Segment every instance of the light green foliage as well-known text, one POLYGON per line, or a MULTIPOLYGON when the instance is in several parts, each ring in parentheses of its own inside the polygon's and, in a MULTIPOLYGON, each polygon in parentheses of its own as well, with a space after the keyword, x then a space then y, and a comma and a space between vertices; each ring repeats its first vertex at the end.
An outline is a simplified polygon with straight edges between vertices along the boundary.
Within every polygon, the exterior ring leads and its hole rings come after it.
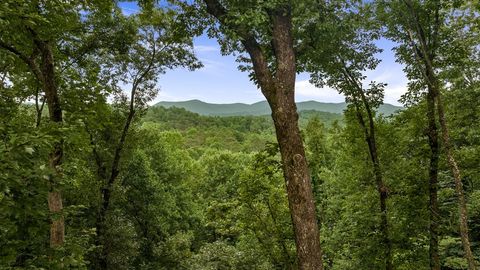
MULTIPOLYGON (((131 97, 121 90, 137 85, 133 100, 134 114, 122 150, 117 181, 113 184, 110 206, 105 219, 105 245, 110 269, 249 270, 296 269, 295 245, 282 172, 272 123, 268 116, 205 116, 177 108, 148 107, 161 81, 158 76, 169 69, 182 66, 191 69, 201 67, 192 52, 192 36, 200 32, 206 21, 203 4, 171 0, 157 6, 151 1, 141 1, 142 10, 136 15, 124 16, 119 8, 109 1, 23 1, 3 0, 0 5, 0 91, 0 269, 93 269, 100 247, 95 229, 105 180, 98 173, 103 164, 108 175, 130 108, 131 97), (53 124, 47 119, 48 109, 40 110, 44 91, 23 56, 39 62, 31 30, 52 44, 56 74, 64 117, 62 127, 53 124), (61 188, 63 196, 66 237, 65 245, 55 250, 49 248, 49 214, 47 200, 49 177, 48 155, 56 141, 62 139, 64 148, 61 188)), ((397 42, 396 53, 409 78, 409 91, 404 100, 409 107, 391 116, 374 115, 378 154, 389 195, 388 211, 394 268, 400 270, 429 269, 429 232, 428 169, 430 152, 426 127, 423 77, 417 68, 406 28, 410 24, 403 1, 377 1, 371 4, 352 1, 323 1, 291 1, 298 69, 312 72, 313 83, 338 88, 353 104, 357 96, 343 72, 347 67, 359 81, 364 79, 363 72, 377 66, 375 40, 383 35, 397 42)), ((351 105, 342 114, 308 111, 300 112, 300 122, 313 184, 326 270, 382 269, 384 261, 378 256, 383 249, 379 227, 379 200, 364 132, 351 105)), ((436 68, 441 81, 452 142, 455 147, 468 203, 470 234, 474 255, 480 259, 480 169, 480 102, 478 1, 442 1, 436 68)), ((466 263, 458 231, 458 213, 455 202, 455 191, 443 151, 439 167, 440 253, 442 269, 466 269, 466 263)), ((271 35, 267 11, 284 1, 220 1, 233 12, 228 17, 234 24, 252 28, 273 69, 276 63, 269 50, 271 35)), ((210 24, 209 34, 219 38, 224 53, 237 52, 244 69, 251 71, 238 36, 216 24, 210 24)), ((376 109, 382 99, 382 84, 372 84, 369 90, 362 86, 369 105, 376 109)), ((437 1, 413 1, 426 28, 433 23, 434 17, 423 16, 437 1)))
POLYGON ((26 121, 26 116, 31 112, 26 108, 19 107, 9 113, 9 118, 2 118, 0 126, 1 137, 0 156, 0 203, 0 218, 2 225, 0 232, 1 245, 0 260, 3 265, 10 265, 22 260, 26 265, 35 265, 35 260, 44 260, 46 255, 42 250, 48 237, 48 222, 43 221, 48 215, 45 198, 48 191, 42 183, 47 180, 43 178, 48 174, 43 158, 48 152, 48 143, 49 137, 42 131, 31 133, 33 123, 26 121), (26 256, 20 259, 19 255, 27 250, 33 250, 26 256))
POLYGON ((364 139, 360 135, 362 131, 356 121, 355 116, 350 114, 347 118, 347 124, 345 130, 335 135, 333 140, 336 146, 331 149, 334 160, 331 162, 336 165, 330 170, 323 172, 324 181, 321 187, 325 207, 323 211, 322 222, 322 235, 325 235, 325 253, 327 258, 333 265, 333 269, 348 269, 363 268, 369 266, 380 267, 382 262, 380 258, 376 261, 376 256, 371 256, 378 253, 379 241, 378 229, 374 229, 379 225, 379 206, 372 174, 369 164, 368 153, 364 139), (337 249, 342 251, 337 253, 337 249))
MULTIPOLYGON (((56 250, 54 254, 48 248, 49 216, 46 198, 48 191, 47 184, 51 173, 46 162, 51 146, 50 130, 48 126, 36 129, 33 110, 31 106, 17 106, 14 111, 10 111, 7 118, 2 118, 0 125, 0 134, 2 142, 0 148, 0 190, 0 219, 2 224, 0 232, 1 241, 0 264, 1 268, 11 265, 28 268, 42 267, 50 269, 57 269, 64 265, 72 269, 85 269, 84 257, 90 246, 88 242, 93 232, 87 228, 72 229, 67 237, 67 243, 62 249, 56 250), (56 260, 50 260, 53 256, 56 260)), ((75 216, 82 208, 78 205, 65 208, 67 222, 75 218, 75 216)))
MULTIPOLYGON (((450 127, 452 130, 452 139, 455 143, 457 151, 456 156, 461 167, 462 171, 463 181, 468 200, 469 222, 471 237, 471 242, 475 245, 480 242, 478 235, 479 229, 478 223, 479 213, 476 209, 479 209, 478 191, 480 172, 475 164, 479 163, 479 136, 480 128, 477 121, 472 121, 473 117, 477 119, 480 115, 479 104, 479 93, 480 88, 477 80, 472 80, 471 84, 462 86, 454 87, 446 93, 445 97, 449 100, 447 112, 449 116, 450 127)), ((458 259, 462 254, 460 240, 455 233, 458 217, 458 213, 455 209, 455 199, 454 188, 451 184, 452 180, 445 163, 444 167, 442 199, 443 205, 442 209, 447 223, 445 228, 449 233, 453 233, 453 237, 448 237, 446 241, 442 241, 445 245, 443 251, 446 257, 460 261, 464 264, 466 262, 458 259)), ((474 256, 480 257, 480 252, 478 249, 473 248, 474 256)))
POLYGON ((205 227, 203 243, 197 255, 193 256, 192 260, 198 269, 274 269, 279 268, 291 269, 295 264, 293 235, 287 201, 284 192, 284 182, 281 173, 277 146, 272 144, 256 155, 236 154, 229 152, 214 153, 208 150, 199 161, 201 166, 205 169, 205 173, 195 190, 201 197, 203 221, 205 227), (223 256, 230 256, 230 262, 225 264, 223 256), (215 250, 224 247, 221 252, 215 250))
MULTIPOLYGON (((142 134, 144 144, 140 144, 126 164, 124 173, 115 195, 115 210, 111 216, 120 216, 126 218, 126 223, 130 223, 135 236, 129 242, 136 254, 125 254, 125 249, 115 245, 118 249, 114 258, 120 259, 129 257, 133 266, 145 269, 158 269, 162 266, 166 269, 174 269, 181 262, 183 253, 189 254, 192 236, 190 232, 198 221, 189 184, 193 181, 192 163, 186 151, 180 149, 179 139, 182 139, 178 133, 168 132, 161 132, 154 125, 140 129, 137 134, 142 134)), ((111 226, 112 230, 117 226, 111 226)))
POLYGON ((255 155, 251 164, 242 177, 240 177, 239 190, 241 226, 247 232, 246 239, 242 239, 249 248, 260 250, 263 256, 269 260, 270 264, 276 268, 292 269, 295 264, 295 253, 293 235, 285 190, 285 184, 282 176, 281 165, 279 158, 278 145, 270 143, 266 145, 265 149, 255 155), (256 241, 257 247, 250 244, 256 241))

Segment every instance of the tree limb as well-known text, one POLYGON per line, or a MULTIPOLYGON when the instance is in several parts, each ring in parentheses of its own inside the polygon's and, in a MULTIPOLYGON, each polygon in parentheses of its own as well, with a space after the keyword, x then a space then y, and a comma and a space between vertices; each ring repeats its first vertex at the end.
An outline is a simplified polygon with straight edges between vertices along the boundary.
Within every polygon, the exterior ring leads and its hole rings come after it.
POLYGON ((262 91, 267 98, 275 95, 274 90, 270 89, 274 82, 273 77, 268 67, 268 63, 266 58, 260 45, 257 41, 254 34, 250 31, 228 20, 228 13, 218 0, 203 0, 207 6, 207 12, 216 18, 220 23, 236 33, 241 38, 241 42, 250 56, 252 62, 256 77, 261 87, 262 91))

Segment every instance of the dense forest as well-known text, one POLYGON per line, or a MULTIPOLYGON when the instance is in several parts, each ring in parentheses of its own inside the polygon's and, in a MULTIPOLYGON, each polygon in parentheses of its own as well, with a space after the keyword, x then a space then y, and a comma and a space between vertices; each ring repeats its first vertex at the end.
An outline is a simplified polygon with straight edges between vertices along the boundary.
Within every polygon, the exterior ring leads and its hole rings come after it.
POLYGON ((480 268, 480 6, 479 0, 385 0, 367 1, 345 0, 201 0, 137 1, 138 11, 130 15, 122 12, 121 2, 102 0, 1 0, 0 5, 0 269, 189 269, 194 270, 261 269, 390 270, 430 269, 435 270, 476 269, 480 268), (162 84, 162 74, 174 69, 199 70, 203 65, 195 54, 193 38, 205 34, 219 42, 223 54, 236 56, 240 71, 247 72, 265 98, 270 114, 258 115, 205 116, 177 107, 151 106, 162 84), (401 101, 403 108, 390 115, 381 110, 387 83, 367 80, 366 73, 380 64, 378 40, 393 41, 396 61, 402 64, 409 82, 401 101), (345 96, 346 105, 342 114, 296 109, 295 84, 297 73, 308 74, 320 92, 327 85, 345 96))

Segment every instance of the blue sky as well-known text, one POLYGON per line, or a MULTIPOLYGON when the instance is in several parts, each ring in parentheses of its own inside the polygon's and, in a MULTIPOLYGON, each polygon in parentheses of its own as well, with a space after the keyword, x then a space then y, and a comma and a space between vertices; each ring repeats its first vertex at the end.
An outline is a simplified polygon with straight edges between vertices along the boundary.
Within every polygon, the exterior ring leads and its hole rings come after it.
MULTIPOLYGON (((185 69, 170 70, 165 74, 160 76, 159 82, 160 92, 152 104, 161 101, 180 101, 196 99, 212 103, 252 103, 265 100, 260 91, 249 79, 247 73, 239 71, 234 56, 221 56, 220 48, 216 40, 208 38, 205 34, 194 39, 194 46, 197 56, 204 65, 203 68, 192 72, 185 69)), ((367 71, 367 81, 374 80, 378 82, 383 82, 388 84, 385 90, 385 103, 400 105, 398 99, 406 90, 407 80, 400 64, 396 63, 392 49, 394 44, 387 40, 381 40, 376 43, 384 51, 377 57, 383 60, 375 71, 367 71)), ((327 88, 316 88, 308 82, 309 74, 298 74, 296 85, 296 101, 314 100, 324 102, 343 102, 344 98, 333 89, 327 88)), ((120 3, 124 13, 129 14, 136 12, 139 8, 133 3, 120 3)))

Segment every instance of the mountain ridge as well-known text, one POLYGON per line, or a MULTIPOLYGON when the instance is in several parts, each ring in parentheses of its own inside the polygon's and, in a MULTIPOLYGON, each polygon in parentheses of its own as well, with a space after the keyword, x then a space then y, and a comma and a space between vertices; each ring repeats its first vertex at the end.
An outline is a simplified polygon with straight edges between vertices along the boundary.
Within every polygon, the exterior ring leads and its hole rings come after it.
MULTIPOLYGON (((161 106, 167 108, 174 107, 183 108, 187 110, 201 115, 212 116, 225 116, 258 115, 267 115, 271 113, 271 111, 266 101, 261 101, 250 104, 242 103, 231 103, 219 104, 206 102, 196 99, 183 101, 162 101, 155 104, 154 106, 161 106)), ((334 103, 320 102, 312 100, 308 101, 297 102, 297 108, 298 112, 311 110, 331 113, 342 114, 347 106, 346 102, 334 103)), ((379 107, 379 113, 386 115, 390 115, 404 108, 386 103, 379 107)))

